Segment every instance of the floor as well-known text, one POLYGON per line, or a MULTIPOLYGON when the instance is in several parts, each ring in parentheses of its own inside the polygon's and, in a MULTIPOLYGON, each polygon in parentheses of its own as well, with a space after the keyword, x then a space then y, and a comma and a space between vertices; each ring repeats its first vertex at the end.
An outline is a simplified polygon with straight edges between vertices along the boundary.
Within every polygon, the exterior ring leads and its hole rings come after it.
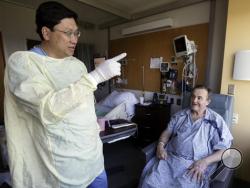
MULTIPOLYGON (((105 165, 107 172, 109 184, 109 188, 137 188, 141 172, 144 166, 144 155, 141 149, 135 142, 135 140, 131 139, 128 139, 111 144, 104 144, 105 165)), ((250 188, 250 183, 236 178, 233 178, 231 183, 230 188, 250 188)))
MULTIPOLYGON (((104 144, 104 148, 105 166, 108 176, 109 188, 137 188, 141 172, 144 166, 144 155, 140 147, 136 144, 134 138, 127 139, 117 142, 110 144, 104 144)), ((250 183, 234 178, 230 187, 231 188, 250 188, 250 183)), ((0 188, 12 188, 5 184, 0 186, 0 188)))
POLYGON ((131 139, 128 139, 114 143, 110 144, 104 144, 104 148, 105 166, 107 172, 109 185, 109 188, 136 188, 138 184, 141 172, 145 164, 144 154, 142 153, 141 148, 136 145, 132 137, 131 139))
MULTIPOLYGON (((104 149, 105 167, 107 174, 108 178, 109 188, 136 188, 138 184, 141 172, 145 164, 144 163, 144 155, 141 150, 141 148, 137 145, 139 144, 135 144, 135 140, 132 138, 128 138, 130 139, 123 140, 110 144, 104 144, 103 147, 104 149)), ((0 188, 12 188, 5 183, 1 185, 0 184, 0 188)))

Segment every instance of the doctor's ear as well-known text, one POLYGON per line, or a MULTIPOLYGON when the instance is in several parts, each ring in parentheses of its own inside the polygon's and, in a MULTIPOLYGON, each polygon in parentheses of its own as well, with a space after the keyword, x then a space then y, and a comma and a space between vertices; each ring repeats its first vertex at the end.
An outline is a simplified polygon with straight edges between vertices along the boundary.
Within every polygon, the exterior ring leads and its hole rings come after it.
POLYGON ((43 26, 41 30, 44 40, 49 40, 50 38, 50 33, 51 31, 48 27, 44 26, 44 28, 43 26))

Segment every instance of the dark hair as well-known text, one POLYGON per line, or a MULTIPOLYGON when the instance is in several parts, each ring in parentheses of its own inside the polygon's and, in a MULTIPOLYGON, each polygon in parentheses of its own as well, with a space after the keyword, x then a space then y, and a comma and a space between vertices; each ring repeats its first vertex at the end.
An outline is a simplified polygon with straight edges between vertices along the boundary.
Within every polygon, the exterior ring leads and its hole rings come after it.
POLYGON ((49 1, 41 4, 40 5, 37 9, 36 12, 36 23, 37 27, 36 31, 39 35, 42 40, 44 39, 42 35, 41 29, 45 26, 49 28, 52 32, 54 27, 54 26, 60 23, 61 20, 65 18, 73 18, 77 24, 77 18, 78 18, 77 14, 63 5, 57 2, 53 1, 49 1))
POLYGON ((197 89, 203 89, 207 91, 208 95, 208 99, 211 99, 212 92, 211 89, 203 85, 197 85, 192 89, 192 93, 197 89))

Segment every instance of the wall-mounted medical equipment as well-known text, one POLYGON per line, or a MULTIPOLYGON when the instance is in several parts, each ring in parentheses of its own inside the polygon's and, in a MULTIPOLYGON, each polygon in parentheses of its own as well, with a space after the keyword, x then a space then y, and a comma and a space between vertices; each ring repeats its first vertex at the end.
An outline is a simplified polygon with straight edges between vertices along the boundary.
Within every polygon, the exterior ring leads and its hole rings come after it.
POLYGON ((175 94, 177 93, 177 82, 178 70, 170 67, 169 66, 168 71, 164 72, 161 72, 161 91, 162 93, 175 94))
POLYGON ((173 39, 173 43, 175 55, 176 57, 180 57, 189 55, 196 52, 197 51, 195 45, 194 41, 192 41, 188 40, 187 36, 186 35, 183 35, 176 37, 173 39))
POLYGON ((189 41, 186 35, 181 35, 176 37, 173 40, 173 44, 175 55, 177 58, 181 57, 183 59, 184 65, 182 73, 182 94, 183 96, 186 91, 190 91, 195 85, 195 84, 197 77, 197 69, 195 61, 195 58, 197 50, 196 46, 194 41, 189 41))
POLYGON ((168 62, 161 62, 160 65, 160 72, 168 72, 169 70, 170 65, 169 64, 168 62))
POLYGON ((155 104, 167 104, 168 102, 168 98, 167 94, 163 93, 154 93, 153 95, 153 99, 152 103, 155 104))

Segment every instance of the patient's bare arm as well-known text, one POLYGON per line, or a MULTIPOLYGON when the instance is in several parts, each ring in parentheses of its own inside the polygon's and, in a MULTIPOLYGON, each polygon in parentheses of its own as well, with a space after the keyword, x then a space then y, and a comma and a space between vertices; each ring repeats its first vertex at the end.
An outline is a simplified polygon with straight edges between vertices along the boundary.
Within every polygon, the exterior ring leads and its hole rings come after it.
POLYGON ((164 148, 168 141, 171 135, 167 130, 164 130, 161 135, 159 139, 159 141, 157 147, 157 153, 156 153, 158 158, 161 159, 162 159, 166 160, 167 158, 167 153, 164 148))
POLYGON ((200 182, 201 181, 203 177, 203 173, 204 173, 208 165, 212 164, 212 163, 220 161, 222 155, 225 150, 219 150, 204 158, 194 162, 189 168, 188 174, 191 178, 200 182))

